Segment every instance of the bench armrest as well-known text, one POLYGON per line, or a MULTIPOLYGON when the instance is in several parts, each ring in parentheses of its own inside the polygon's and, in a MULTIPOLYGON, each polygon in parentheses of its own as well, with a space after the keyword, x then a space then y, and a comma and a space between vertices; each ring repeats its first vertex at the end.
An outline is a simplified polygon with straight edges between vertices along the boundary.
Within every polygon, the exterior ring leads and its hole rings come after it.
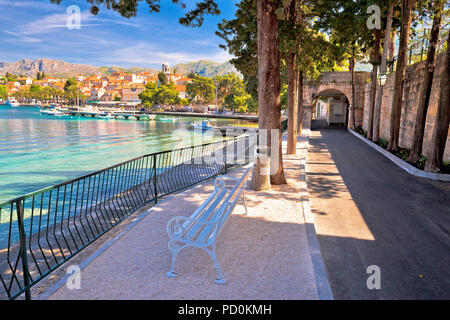
POLYGON ((182 235, 185 230, 183 226, 184 223, 189 222, 188 226, 189 225, 193 224, 208 225, 214 225, 218 224, 219 220, 213 221, 199 221, 195 219, 187 217, 182 216, 178 216, 169 220, 168 224, 167 225, 167 232, 169 236, 170 239, 173 239, 182 235))
POLYGON ((167 232, 170 238, 171 239, 182 234, 183 233, 185 229, 184 230, 183 224, 186 222, 194 222, 195 220, 188 217, 178 216, 169 220, 168 224, 167 225, 167 232))
POLYGON ((221 176, 217 177, 214 181, 214 185, 216 189, 223 188, 225 188, 225 185, 224 176, 221 176))

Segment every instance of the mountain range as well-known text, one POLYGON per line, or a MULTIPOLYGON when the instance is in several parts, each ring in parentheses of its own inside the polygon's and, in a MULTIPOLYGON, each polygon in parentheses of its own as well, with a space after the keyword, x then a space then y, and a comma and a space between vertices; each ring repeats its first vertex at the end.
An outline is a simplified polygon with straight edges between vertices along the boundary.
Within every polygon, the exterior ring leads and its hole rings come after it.
MULTIPOLYGON (((56 77, 67 78, 77 75, 105 74, 109 74, 117 70, 131 73, 145 71, 154 73, 160 71, 152 68, 143 68, 139 67, 125 68, 117 66, 105 67, 96 67, 88 65, 75 64, 53 59, 40 58, 35 60, 24 59, 14 62, 0 62, 0 76, 7 72, 18 75, 22 75, 30 77, 35 77, 38 72, 43 72, 47 75, 56 77)), ((193 62, 178 64, 172 67, 178 73, 185 75, 190 72, 194 72, 202 76, 211 77, 228 73, 239 73, 230 62, 219 63, 203 60, 193 62)))

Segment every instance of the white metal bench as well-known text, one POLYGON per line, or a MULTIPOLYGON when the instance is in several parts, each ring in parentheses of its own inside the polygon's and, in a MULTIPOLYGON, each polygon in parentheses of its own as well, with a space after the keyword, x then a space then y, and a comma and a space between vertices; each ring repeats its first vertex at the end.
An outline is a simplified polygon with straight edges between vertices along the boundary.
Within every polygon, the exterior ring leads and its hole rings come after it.
POLYGON ((174 271, 174 267, 177 255, 181 250, 187 247, 196 247, 203 250, 209 254, 213 260, 218 277, 215 281, 218 285, 226 283, 226 279, 222 275, 216 255, 216 242, 229 216, 234 209, 239 199, 241 197, 247 214, 247 209, 245 201, 245 196, 246 182, 250 174, 252 168, 248 168, 241 178, 233 178, 226 176, 217 177, 215 181, 215 190, 190 217, 174 217, 168 222, 167 231, 170 239, 168 245, 172 255, 171 269, 167 274, 168 277, 176 277, 177 275, 174 271), (231 189, 226 187, 225 178, 237 182, 231 189))

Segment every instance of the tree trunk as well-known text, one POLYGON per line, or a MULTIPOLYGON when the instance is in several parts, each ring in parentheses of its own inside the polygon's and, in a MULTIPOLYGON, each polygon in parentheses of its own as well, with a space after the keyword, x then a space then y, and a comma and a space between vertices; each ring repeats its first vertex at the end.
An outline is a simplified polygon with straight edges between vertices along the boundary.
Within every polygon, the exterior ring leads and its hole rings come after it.
MULTIPOLYGON (((380 69, 380 74, 386 74, 387 68, 387 61, 388 53, 391 49, 392 42, 390 42, 391 32, 393 17, 394 3, 389 8, 388 12, 384 43, 383 48, 383 52, 380 69)), ((372 139, 376 144, 379 140, 380 136, 380 125, 381 109, 383 93, 383 88, 381 85, 376 93, 376 97, 374 109, 373 128, 373 132, 372 139)))
POLYGON ((349 65, 352 78, 352 98, 350 111, 351 111, 350 123, 349 128, 355 130, 356 128, 356 118, 355 114, 356 108, 355 86, 355 70, 356 60, 354 56, 350 59, 350 65, 349 65))
POLYGON ((424 78, 422 86, 418 109, 416 117, 415 125, 412 148, 408 160, 411 164, 416 164, 422 156, 423 148, 423 141, 430 98, 436 61, 437 46, 440 32, 444 2, 439 0, 435 5, 433 24, 431 31, 424 78))
POLYGON ((299 70, 298 75, 298 85, 297 83, 298 89, 298 105, 297 124, 297 131, 300 135, 302 131, 303 117, 303 72, 299 70))
POLYGON ((389 50, 389 58, 392 63, 390 66, 390 72, 392 73, 394 72, 394 68, 395 50, 395 46, 396 30, 393 30, 392 33, 390 41, 389 50))
POLYGON ((402 106, 404 83, 407 61, 408 45, 410 33, 412 16, 412 10, 416 0, 402 0, 402 25, 396 73, 395 78, 394 91, 391 114, 390 135, 388 150, 394 152, 398 151, 399 143, 399 136, 402 106))
POLYGON ((258 0, 257 7, 258 41, 258 80, 259 126, 260 133, 266 130, 267 134, 267 144, 270 148, 271 160, 271 183, 278 185, 287 183, 284 173, 282 157, 281 128, 281 105, 280 94, 281 90, 280 73, 280 60, 278 30, 277 4, 271 0, 258 0), (272 138, 273 131, 277 132, 272 138))
POLYGON ((429 172, 440 172, 440 168, 442 163, 448 134, 450 117, 450 33, 447 39, 447 51, 445 63, 445 71, 441 80, 441 90, 435 124, 432 137, 430 154, 428 155, 428 159, 426 163, 425 170, 429 172))
POLYGON ((368 127, 367 138, 371 140, 372 139, 374 122, 374 116, 375 102, 377 90, 378 74, 378 68, 380 64, 380 59, 381 59, 380 55, 381 33, 381 29, 377 29, 375 32, 375 38, 373 56, 373 68, 371 76, 371 86, 370 99, 369 110, 368 127))
POLYGON ((295 155, 297 147, 297 138, 298 134, 297 127, 297 104, 298 102, 296 93, 297 91, 297 74, 296 67, 297 55, 294 53, 290 53, 288 60, 288 135, 287 150, 287 154, 295 155))

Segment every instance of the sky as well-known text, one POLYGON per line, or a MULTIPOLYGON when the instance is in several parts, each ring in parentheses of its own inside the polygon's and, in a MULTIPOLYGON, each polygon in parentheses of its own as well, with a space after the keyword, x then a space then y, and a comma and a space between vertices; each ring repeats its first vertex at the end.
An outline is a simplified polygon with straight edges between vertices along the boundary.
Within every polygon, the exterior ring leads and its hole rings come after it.
POLYGON ((161 0, 161 12, 150 13, 144 0, 140 5, 137 16, 129 19, 123 18, 117 13, 100 6, 100 12, 95 16, 90 14, 87 0, 62 0, 61 5, 53 4, 48 0, 0 0, 0 62, 14 62, 25 58, 30 59, 45 58, 62 60, 67 62, 97 66, 119 66, 128 68, 133 66, 159 68, 165 60, 172 65, 200 60, 208 60, 222 63, 228 61, 232 56, 218 46, 224 41, 215 34, 218 23, 225 19, 233 19, 238 0, 217 0, 222 15, 216 16, 206 16, 203 26, 199 28, 184 27, 178 21, 196 0, 184 0, 188 8, 184 9, 168 0, 161 0), (80 18, 79 28, 67 28, 67 21, 78 26, 78 21, 74 20, 72 12, 66 12, 71 5, 77 5, 80 9, 80 18))

